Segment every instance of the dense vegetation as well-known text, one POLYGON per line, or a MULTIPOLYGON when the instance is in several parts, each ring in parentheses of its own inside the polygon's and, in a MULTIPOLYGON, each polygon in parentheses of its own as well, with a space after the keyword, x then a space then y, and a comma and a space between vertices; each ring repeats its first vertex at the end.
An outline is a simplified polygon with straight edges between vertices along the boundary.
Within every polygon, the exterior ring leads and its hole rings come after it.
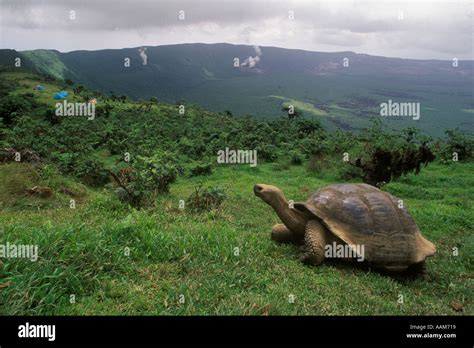
POLYGON ((2 71, 0 88, 1 133, 0 144, 0 232, 1 240, 39 244, 41 257, 37 263, 11 259, 2 260, 0 275, 0 312, 11 314, 95 314, 99 313, 232 314, 437 314, 472 313, 472 287, 473 171, 473 138, 456 130, 448 130, 445 139, 432 139, 411 128, 400 132, 390 131, 374 120, 372 126, 357 134, 345 131, 328 132, 315 118, 285 117, 270 121, 247 117, 233 117, 231 113, 213 113, 195 105, 162 103, 156 98, 145 101, 133 101, 124 96, 104 95, 73 84, 29 73, 2 71), (276 215, 252 196, 252 186, 258 182, 276 183, 292 198, 303 201, 314 188, 336 182, 361 180, 378 185, 407 200, 421 230, 437 244, 439 252, 428 265, 434 279, 430 282, 397 280, 367 270, 332 264, 316 268, 303 267, 298 261, 296 248, 274 245, 267 236, 272 224, 278 222, 276 215), (97 99, 96 117, 90 121, 85 117, 59 117, 55 115, 53 93, 61 89, 69 91, 68 101, 87 101, 93 97, 97 99), (258 151, 258 166, 216 164, 216 153, 226 148, 258 151), (41 81, 46 91, 34 91, 33 87, 41 81), (406 295, 407 303, 397 303, 399 293, 406 295), (77 304, 70 304, 70 294, 76 294, 77 304), (296 303, 288 303, 290 293, 297 297, 296 303), (460 257, 453 257, 452 248, 458 248, 460 257), (179 300, 182 294, 187 299, 184 303, 179 300))
POLYGON ((130 48, 113 50, 60 52, 53 50, 38 50, 12 53, 8 50, 0 50, 0 62, 13 63, 12 57, 22 57, 24 66, 30 64, 40 71, 59 78, 67 78, 105 93, 112 91, 118 96, 126 95, 136 100, 141 99, 148 100, 153 96, 170 103, 183 99, 217 112, 229 110, 236 116, 250 115, 275 119, 284 113, 280 110, 289 104, 300 108, 308 118, 318 117, 326 129, 333 130, 340 128, 351 130, 367 127, 368 116, 379 116, 379 104, 391 100, 401 102, 421 102, 421 118, 415 122, 410 118, 384 118, 384 122, 397 129, 413 126, 418 127, 431 135, 442 136, 445 129, 460 127, 463 132, 474 132, 472 94, 473 65, 471 61, 460 61, 457 67, 452 67, 452 61, 402 59, 372 56, 350 52, 323 53, 268 47, 261 47, 263 55, 255 69, 233 67, 233 58, 243 59, 254 54, 254 47, 246 45, 214 44, 183 44, 152 47, 147 48, 148 64, 144 67, 137 48, 130 48), (341 63, 345 57, 349 59, 349 66, 343 67, 341 63), (130 67, 123 66, 125 57, 130 58, 130 67))

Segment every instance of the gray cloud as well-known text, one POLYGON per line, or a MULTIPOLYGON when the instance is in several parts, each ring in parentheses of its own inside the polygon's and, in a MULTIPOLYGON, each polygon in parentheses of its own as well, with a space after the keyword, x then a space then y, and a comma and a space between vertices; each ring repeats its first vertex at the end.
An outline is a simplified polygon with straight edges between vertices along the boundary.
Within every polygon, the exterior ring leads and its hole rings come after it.
POLYGON ((0 43, 2 48, 28 49, 41 48, 53 48, 62 51, 81 49, 92 49, 134 47, 187 42, 223 42, 305 49, 317 51, 340 51, 351 50, 362 53, 413 58, 472 59, 472 9, 469 1, 443 2, 437 0, 412 2, 375 0, 371 1, 359 1, 341 0, 336 2, 326 1, 216 0, 194 1, 186 0, 164 1, 142 0, 131 1, 119 0, 62 0, 0 0, 1 32, 0 43), (181 9, 185 15, 185 20, 178 19, 181 9), (294 20, 289 19, 289 11, 294 11, 294 20), (74 11, 75 19, 70 19, 70 11, 74 11))

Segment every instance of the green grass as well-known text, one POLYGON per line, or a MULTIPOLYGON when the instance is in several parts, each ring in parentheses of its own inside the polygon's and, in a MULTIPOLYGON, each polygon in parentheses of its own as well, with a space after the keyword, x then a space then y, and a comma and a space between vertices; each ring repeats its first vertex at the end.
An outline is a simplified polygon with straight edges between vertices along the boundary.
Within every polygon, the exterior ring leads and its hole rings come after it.
POLYGON ((41 71, 49 74, 59 79, 63 79, 68 69, 61 60, 58 56, 56 52, 48 50, 43 50, 38 50, 23 51, 22 54, 29 59, 35 62, 36 67, 41 71))
POLYGON ((83 202, 86 190, 85 186, 78 183, 68 178, 58 175, 54 167, 47 165, 43 166, 41 170, 37 170, 32 164, 11 163, 1 165, 0 178, 0 209, 7 211, 19 211, 31 209, 35 210, 39 210, 47 208, 58 208, 62 206, 69 206, 70 196, 61 193, 61 189, 68 189, 76 195, 74 200, 83 202), (53 188, 54 193, 52 199, 44 199, 35 195, 28 194, 26 190, 31 189, 36 186, 53 188))
POLYGON ((292 105, 298 110, 312 114, 316 116, 325 116, 326 112, 323 110, 316 108, 313 104, 293 99, 289 99, 281 96, 271 95, 270 95, 266 97, 268 98, 272 98, 279 99, 284 101, 282 104, 283 107, 288 107, 292 105))
MULTIPOLYGON (((141 210, 132 209, 119 201, 110 190, 88 188, 71 178, 60 175, 54 165, 0 164, 0 243, 35 244, 39 246, 38 262, 19 259, 0 259, 0 314, 78 315, 93 314, 131 314, 195 315, 201 314, 296 315, 354 315, 358 314, 459 315, 473 314, 473 303, 474 207, 474 164, 431 165, 418 176, 410 175, 386 186, 386 190, 403 199, 426 237, 437 245, 438 253, 427 261, 431 281, 392 278, 369 269, 328 262, 318 267, 306 267, 298 261, 299 251, 296 246, 276 244, 269 239, 272 225, 280 222, 273 210, 253 195, 252 188, 255 183, 270 183, 282 188, 289 200, 304 200, 313 189, 340 181, 336 165, 317 173, 308 171, 305 166, 291 166, 281 160, 271 164, 219 166, 210 176, 189 178, 181 177, 172 185, 170 194, 160 196, 153 207, 141 210), (220 212, 193 214, 177 210, 180 200, 186 200, 201 181, 206 186, 220 186, 226 189, 227 197, 220 212), (49 199, 27 195, 26 190, 35 186, 51 187, 55 194, 49 199), (76 192, 76 209, 69 209, 70 197, 60 192, 62 187, 76 192), (453 304, 463 306, 462 312, 453 311, 453 304), (404 296, 404 304, 397 302, 400 294, 404 296), (453 256, 453 248, 458 248, 459 256, 453 256), (70 303, 70 295, 75 295, 76 303, 70 303), (289 295, 294 295, 295 303, 289 303, 289 295), (186 303, 178 302, 182 294, 186 303)), ((34 101, 43 107, 52 107, 57 101, 51 98, 61 85, 44 83, 39 75, 21 72, 2 72, 2 80, 11 84, 11 94, 34 93, 34 101), (44 92, 32 91, 37 83, 47 87, 44 92)), ((109 102, 124 127, 134 121, 133 127, 125 128, 140 134, 141 143, 159 135, 174 139, 175 122, 184 127, 181 118, 170 117, 159 119, 167 125, 166 130, 155 127, 159 122, 144 122, 139 113, 132 119, 127 116, 135 103, 109 102)), ((87 135, 76 120, 66 120, 63 124, 68 151, 74 152, 76 141, 87 135)), ((87 155, 111 167, 120 155, 112 155, 109 149, 99 147, 87 155)), ((159 103, 152 106, 146 117, 176 115, 176 106, 159 103)), ((198 118, 204 129, 216 119, 201 117, 208 113, 191 107, 187 110, 188 119, 198 118)), ((86 124, 94 130, 86 138, 103 130, 100 122, 113 122, 113 117, 86 124)), ((59 129, 39 122, 41 132, 52 133, 59 129)), ((326 117, 337 111, 344 117, 349 115, 334 105, 326 117)), ((80 100, 70 91, 69 101, 80 100)), ((333 164, 340 161, 328 159, 333 164)))
MULTIPOLYGON (((424 235, 438 246, 438 253, 428 260, 429 281, 392 278, 367 269, 350 267, 343 264, 327 262, 317 267, 305 266, 298 261, 299 252, 296 246, 275 244, 269 237, 272 225, 280 221, 273 210, 253 195, 252 188, 254 183, 269 183, 282 187, 288 199, 304 200, 313 189, 336 182, 335 176, 310 172, 303 166, 291 166, 284 171, 271 164, 262 164, 253 169, 246 165, 223 166, 216 169, 212 175, 204 178, 181 179, 171 187, 171 194, 160 197, 153 208, 136 211, 124 205, 108 191, 87 189, 87 198, 73 210, 64 204, 57 208, 34 210, 0 210, 0 241, 21 244, 38 244, 40 257, 37 262, 18 259, 2 259, 0 275, 0 314, 117 315, 147 314, 174 315, 222 314, 227 315, 445 315, 473 315, 474 203, 474 163, 445 166, 432 164, 417 176, 411 175, 388 185, 385 189, 403 199, 424 235), (186 199, 201 180, 207 185, 225 186, 228 197, 220 211, 197 215, 175 210, 180 199, 186 199), (453 303, 463 305, 463 312, 454 312, 453 303), (70 294, 75 294, 76 303, 70 304, 70 294), (458 247, 459 255, 453 256, 452 247, 458 247), (398 303, 400 293, 404 298, 404 304, 398 303), (186 303, 178 303, 182 293, 186 303), (289 302, 289 295, 294 295, 294 303, 289 302), (239 248, 239 256, 234 255, 235 248, 239 248), (126 248, 130 248, 130 255, 126 256, 126 248)), ((0 192, 4 192, 6 176, 16 175, 6 164, 0 167, 0 192)), ((52 188, 60 187, 53 174, 49 182, 52 188)), ((43 179, 29 176, 31 184, 43 179)))
POLYGON ((48 82, 39 75, 27 72, 18 72, 2 72, 1 76, 4 81, 15 84, 15 88, 11 93, 11 95, 22 95, 29 92, 33 93, 35 101, 46 106, 53 107, 59 102, 62 104, 63 100, 58 100, 53 98, 55 94, 61 90, 66 90, 69 94, 67 98, 67 102, 77 102, 81 101, 73 92, 72 87, 61 88, 57 82, 48 82), (35 90, 36 85, 42 85, 44 88, 43 92, 35 90))

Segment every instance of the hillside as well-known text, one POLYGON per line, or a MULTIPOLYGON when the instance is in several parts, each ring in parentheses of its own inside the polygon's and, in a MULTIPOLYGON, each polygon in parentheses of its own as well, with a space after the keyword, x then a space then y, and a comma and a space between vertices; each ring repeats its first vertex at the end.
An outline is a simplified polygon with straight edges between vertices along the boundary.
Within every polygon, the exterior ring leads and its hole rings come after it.
MULTIPOLYGON (((396 128, 416 127, 432 135, 441 135, 444 129, 458 127, 465 132, 474 132, 473 111, 473 61, 459 61, 459 67, 453 67, 451 61, 419 60, 379 57, 349 52, 326 53, 284 49, 272 47, 260 47, 261 55, 253 68, 247 66, 233 67, 234 58, 239 58, 241 65, 249 56, 254 57, 258 54, 252 46, 221 44, 182 44, 146 48, 147 64, 143 66, 138 47, 114 50, 60 52, 47 50, 16 52, 38 71, 63 79, 69 79, 104 93, 124 94, 136 100, 149 98, 155 96, 160 100, 173 103, 182 100, 200 105, 209 110, 221 112, 227 110, 236 115, 252 115, 261 118, 274 118, 282 115, 281 106, 292 104, 303 112, 306 117, 317 116, 327 128, 359 129, 368 125, 368 118, 379 115, 381 103, 390 100, 402 102, 421 102, 421 118, 417 121, 407 118, 385 118, 384 122, 396 128), (124 58, 130 58, 130 67, 124 67, 124 58), (348 58, 349 67, 343 67, 343 58, 348 58)), ((0 50, 0 63, 11 62, 11 50, 0 50)))
POLYGON ((252 188, 255 183, 278 184, 290 200, 303 201, 315 189, 338 182, 360 182, 360 177, 340 158, 345 151, 355 158, 371 152, 371 144, 385 144, 390 150, 394 136, 408 148, 418 146, 417 133, 386 133, 375 127, 359 137, 343 132, 327 133, 316 120, 261 120, 232 117, 187 104, 184 116, 179 114, 176 105, 155 101, 138 102, 101 96, 89 90, 74 91, 75 87, 36 73, 0 70, 0 156, 0 241, 38 246, 38 259, 1 258, 0 263, 0 313, 6 315, 467 315, 473 315, 472 271, 474 215, 473 208, 474 183, 472 158, 457 162, 449 161, 453 149, 447 148, 448 160, 443 160, 442 143, 428 144, 437 150, 437 161, 421 168, 420 175, 410 173, 382 187, 403 200, 425 237, 437 244, 438 252, 428 262, 429 281, 405 274, 389 275, 366 266, 355 266, 331 260, 317 267, 305 267, 298 259, 300 251, 297 246, 277 244, 269 238, 272 225, 281 222, 273 210, 254 196, 252 188), (53 94, 62 88, 71 93, 67 100, 79 102, 97 96, 97 115, 92 121, 84 117, 55 117, 53 94), (216 163, 216 152, 226 147, 258 150, 258 166, 216 163), (136 175, 128 188, 148 190, 149 198, 142 206, 126 197, 109 173, 126 176, 130 171, 136 175), (170 180, 168 190, 159 192, 146 186, 149 180, 156 185, 156 176, 170 180), (7 157, 13 150, 23 153, 20 163, 7 157), (132 158, 128 164, 123 157, 127 152, 132 158), (41 82, 45 90, 33 90, 41 82), (149 167, 139 167, 143 158, 149 167), (198 205, 205 201, 215 205, 198 205), (363 140, 372 133, 374 138, 363 140))

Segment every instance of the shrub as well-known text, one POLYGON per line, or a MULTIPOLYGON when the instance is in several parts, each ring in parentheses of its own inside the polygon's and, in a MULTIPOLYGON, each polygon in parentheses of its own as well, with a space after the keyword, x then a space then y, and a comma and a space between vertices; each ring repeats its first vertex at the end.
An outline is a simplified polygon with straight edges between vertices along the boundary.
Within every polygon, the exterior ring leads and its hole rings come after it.
POLYGON ((264 159, 270 162, 274 162, 279 156, 278 148, 276 146, 269 144, 263 144, 256 147, 258 159, 264 159))
POLYGON ((303 138, 312 134, 319 132, 324 132, 324 130, 320 122, 316 120, 302 119, 303 120, 298 120, 297 125, 297 131, 300 138, 303 138))
POLYGON ((195 187, 195 191, 189 196, 186 202, 186 205, 191 212, 197 213, 219 209, 226 197, 224 189, 220 187, 213 187, 203 188, 201 184, 195 187))
POLYGON ((129 149, 128 142, 129 134, 126 130, 118 128, 120 129, 115 129, 115 131, 106 133, 104 142, 107 148, 110 149, 110 153, 113 155, 118 155, 122 156, 129 149))
POLYGON ((212 167, 211 163, 197 163, 190 168, 190 176, 192 177, 199 176, 203 176, 212 174, 212 167))
POLYGON ((180 152, 193 159, 196 159, 201 158, 206 149, 206 147, 204 143, 200 140, 191 140, 188 138, 184 137, 180 139, 178 148, 180 152))
POLYGON ((44 112, 44 118, 52 125, 60 124, 61 122, 61 117, 56 115, 56 109, 54 108, 47 108, 44 112))
POLYGON ((84 92, 84 87, 82 85, 78 85, 78 86, 73 88, 73 91, 75 95, 77 95, 81 93, 83 90, 84 92))
POLYGON ((84 181, 88 185, 98 187, 103 186, 109 182, 109 173, 100 162, 94 159, 85 159, 77 164, 75 168, 76 175, 84 181))
POLYGON ((290 165, 288 161, 279 161, 274 163, 273 162, 272 168, 276 171, 281 171, 288 170, 290 169, 290 165))
POLYGON ((319 133, 314 133, 301 140, 299 143, 299 147, 304 154, 309 155, 313 155, 318 157, 322 157, 328 151, 327 146, 324 141, 324 135, 319 133))
POLYGON ((151 191, 155 190, 159 193, 165 193, 169 192, 169 186, 176 180, 179 170, 179 169, 174 160, 170 154, 165 154, 161 155, 154 155, 151 157, 147 157, 137 156, 137 160, 133 165, 140 183, 145 189, 151 191))
POLYGON ((329 152, 338 156, 341 154, 351 151, 352 153, 360 144, 357 138, 350 132, 339 129, 334 132, 328 135, 325 141, 325 145, 329 152))
POLYGON ((348 181, 363 177, 363 174, 361 169, 355 166, 346 163, 341 165, 338 169, 338 176, 343 180, 348 181))
POLYGON ((32 106, 28 99, 20 96, 8 95, 0 98, 0 115, 5 125, 11 125, 16 117, 25 111, 30 110, 32 106))
POLYGON ((362 154, 354 162, 349 162, 362 170, 362 178, 364 182, 376 186, 381 186, 385 183, 398 179, 401 175, 405 175, 412 172, 417 174, 421 171, 421 166, 433 161, 435 157, 428 145, 430 139, 423 135, 419 134, 418 130, 411 128, 403 130, 401 133, 391 133, 385 132, 380 121, 375 121, 372 127, 364 130, 361 136, 361 140, 363 143, 363 149, 362 154))
POLYGON ((114 191, 118 198, 122 201, 130 204, 135 207, 139 207, 142 203, 144 196, 143 190, 136 189, 136 179, 133 173, 133 167, 125 167, 115 171, 108 171, 113 179, 113 183, 115 187, 114 191))
POLYGON ((473 158, 474 154, 474 138, 472 135, 468 135, 464 134, 457 129, 452 129, 444 131, 447 137, 445 144, 441 145, 440 153, 441 161, 447 163, 452 162, 456 154, 458 161, 466 161, 473 158))
POLYGON ((290 104, 285 104, 281 107, 281 111, 285 112, 288 116, 288 119, 291 120, 295 118, 299 117, 302 115, 302 111, 293 106, 290 106, 290 104))
POLYGON ((146 205, 153 201, 157 194, 165 193, 169 192, 169 185, 175 181, 179 171, 179 168, 169 154, 157 154, 150 157, 138 156, 131 166, 120 169, 118 172, 109 171, 114 181, 116 188, 116 192, 122 200, 126 201, 132 205, 138 207, 146 205))
POLYGON ((309 158, 307 165, 307 170, 311 172, 318 172, 320 173, 325 171, 328 167, 328 163, 327 159, 323 156, 314 155, 310 155, 309 158))
POLYGON ((296 151, 292 151, 290 154, 290 163, 293 165, 301 165, 303 163, 303 159, 301 155, 297 152, 296 151))
POLYGON ((51 155, 52 158, 57 165, 59 169, 62 173, 66 173, 69 174, 74 172, 75 166, 78 156, 77 154, 67 152, 63 153, 54 152, 51 155))
POLYGON ((108 103, 102 103, 104 104, 97 105, 95 108, 95 113, 97 117, 102 117, 102 116, 107 118, 110 114, 113 109, 113 106, 108 103))

